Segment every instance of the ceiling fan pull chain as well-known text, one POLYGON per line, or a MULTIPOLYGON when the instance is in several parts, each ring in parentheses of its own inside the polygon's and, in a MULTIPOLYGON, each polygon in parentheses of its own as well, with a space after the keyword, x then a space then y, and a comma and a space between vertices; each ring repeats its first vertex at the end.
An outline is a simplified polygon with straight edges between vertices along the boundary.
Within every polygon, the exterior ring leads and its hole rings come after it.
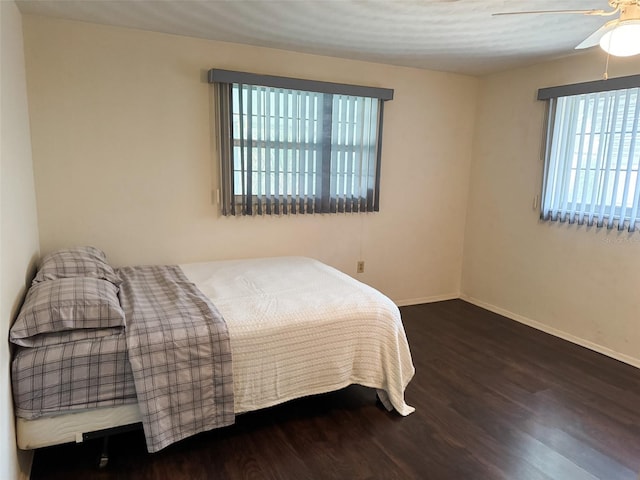
POLYGON ((607 52, 606 63, 605 67, 605 71, 603 75, 603 79, 605 80, 608 80, 608 71, 609 65, 610 53, 607 52))

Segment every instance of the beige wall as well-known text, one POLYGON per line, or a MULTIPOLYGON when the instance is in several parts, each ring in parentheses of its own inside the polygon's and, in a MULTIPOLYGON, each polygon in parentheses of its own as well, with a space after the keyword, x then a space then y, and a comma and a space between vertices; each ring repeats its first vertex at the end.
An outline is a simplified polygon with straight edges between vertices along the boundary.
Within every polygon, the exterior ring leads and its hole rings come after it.
MULTIPOLYGON (((465 242, 462 290, 464 296, 485 307, 640 366, 640 232, 632 233, 602 230, 582 226, 540 222, 538 209, 533 207, 534 196, 540 194, 542 170, 541 149, 545 104, 535 100, 537 88, 602 79, 606 58, 599 48, 585 55, 494 75, 481 79, 465 242)), ((640 63, 637 57, 624 60, 611 58, 610 77, 640 73, 640 63)))
POLYGON ((60 20, 25 16, 25 42, 41 247, 43 252, 75 244, 94 244, 104 249, 114 264, 160 263, 293 254, 312 256, 354 275, 357 259, 364 259, 367 267, 359 277, 401 303, 459 295, 464 223, 478 80, 471 77, 353 61, 60 20), (381 212, 367 215, 296 216, 277 218, 220 218, 210 193, 217 184, 217 168, 211 156, 210 89, 204 80, 204 72, 211 67, 394 88, 396 97, 385 106, 381 201, 381 212))
POLYGON ((10 354, 7 340, 9 327, 22 300, 26 285, 32 274, 32 268, 38 254, 38 235, 26 87, 21 15, 13 1, 0 1, 0 73, 0 290, 0 391, 0 479, 10 479, 27 476, 31 455, 17 452, 15 439, 13 409, 10 385, 10 354))

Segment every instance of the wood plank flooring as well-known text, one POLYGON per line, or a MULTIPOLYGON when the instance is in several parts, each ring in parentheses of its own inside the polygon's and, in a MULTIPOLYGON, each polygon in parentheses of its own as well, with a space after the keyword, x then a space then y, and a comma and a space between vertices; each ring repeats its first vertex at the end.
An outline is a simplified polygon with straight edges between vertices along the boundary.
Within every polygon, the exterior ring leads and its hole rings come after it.
POLYGON ((152 455, 146 453, 141 431, 112 436, 110 465, 101 472, 94 467, 102 442, 96 441, 37 450, 32 473, 32 479, 327 479, 411 479, 456 480, 483 479, 546 480, 640 480, 640 370, 504 318, 464 302, 457 300, 401 308, 417 374, 406 391, 407 403, 416 407, 416 413, 404 418, 380 408, 373 390, 355 385, 335 393, 297 400, 274 408, 238 416, 234 426, 199 435, 152 455))

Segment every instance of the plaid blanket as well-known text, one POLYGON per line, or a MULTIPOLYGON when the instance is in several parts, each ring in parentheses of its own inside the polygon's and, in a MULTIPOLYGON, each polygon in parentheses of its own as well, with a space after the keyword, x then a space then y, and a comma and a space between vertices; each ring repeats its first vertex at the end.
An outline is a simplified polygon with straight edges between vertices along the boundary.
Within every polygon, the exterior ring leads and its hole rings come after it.
POLYGON ((155 452, 177 441, 200 432, 234 423, 234 402, 230 344, 226 324, 214 305, 186 278, 178 266, 144 266, 140 267, 125 267, 117 270, 123 281, 120 287, 120 300, 126 316, 126 341, 145 433, 148 452, 155 452))

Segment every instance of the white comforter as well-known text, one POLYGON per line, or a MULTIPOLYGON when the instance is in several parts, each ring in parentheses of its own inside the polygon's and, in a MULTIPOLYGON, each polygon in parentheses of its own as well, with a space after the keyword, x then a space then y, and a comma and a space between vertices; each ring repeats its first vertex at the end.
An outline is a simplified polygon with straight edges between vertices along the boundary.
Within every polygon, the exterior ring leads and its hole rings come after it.
POLYGON ((280 257, 263 259, 226 261, 181 265, 185 274, 217 307, 227 323, 231 343, 236 413, 261 409, 296 398, 337 390, 351 384, 358 384, 377 389, 380 399, 388 409, 394 408, 402 415, 408 415, 415 410, 404 402, 404 390, 415 372, 398 308, 383 294, 330 267, 312 259, 297 257, 280 257))

